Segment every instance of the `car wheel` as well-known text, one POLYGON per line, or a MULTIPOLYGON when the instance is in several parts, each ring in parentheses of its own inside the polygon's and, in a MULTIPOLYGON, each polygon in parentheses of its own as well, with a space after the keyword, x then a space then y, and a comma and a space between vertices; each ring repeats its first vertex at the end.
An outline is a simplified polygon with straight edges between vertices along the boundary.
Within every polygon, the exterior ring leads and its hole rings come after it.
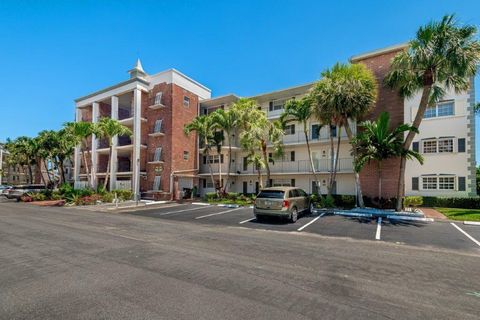
POLYGON ((263 216, 259 215, 255 215, 256 220, 257 222, 261 222, 263 220, 263 216))
POLYGON ((297 221, 298 217, 298 211, 296 207, 294 207, 293 206, 292 211, 290 215, 290 222, 295 223, 297 221))

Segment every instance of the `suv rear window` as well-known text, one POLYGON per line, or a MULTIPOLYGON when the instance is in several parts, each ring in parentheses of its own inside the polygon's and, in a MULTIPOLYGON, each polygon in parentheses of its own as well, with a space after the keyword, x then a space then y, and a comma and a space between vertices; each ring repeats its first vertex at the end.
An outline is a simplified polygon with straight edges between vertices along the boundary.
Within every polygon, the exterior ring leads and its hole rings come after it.
POLYGON ((262 198, 279 199, 283 199, 284 197, 284 192, 279 190, 263 190, 265 191, 261 191, 257 198, 262 198))

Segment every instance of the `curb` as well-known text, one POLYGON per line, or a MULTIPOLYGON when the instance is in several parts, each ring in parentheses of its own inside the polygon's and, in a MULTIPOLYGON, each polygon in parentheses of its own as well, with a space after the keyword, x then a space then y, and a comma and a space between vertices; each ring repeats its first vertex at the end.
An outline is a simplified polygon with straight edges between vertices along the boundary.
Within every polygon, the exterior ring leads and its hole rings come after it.
POLYGON ((463 224, 467 225, 471 225, 480 226, 480 222, 472 221, 464 221, 463 224))

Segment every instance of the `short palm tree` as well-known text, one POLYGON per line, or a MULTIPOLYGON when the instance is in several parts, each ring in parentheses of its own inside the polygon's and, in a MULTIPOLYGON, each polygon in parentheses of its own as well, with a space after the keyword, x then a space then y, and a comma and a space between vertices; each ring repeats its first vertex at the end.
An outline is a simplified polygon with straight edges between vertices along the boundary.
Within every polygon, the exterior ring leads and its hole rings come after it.
POLYGON ((193 131, 197 133, 201 142, 203 146, 203 153, 206 157, 210 175, 213 186, 218 190, 216 186, 210 159, 210 153, 214 145, 215 147, 215 125, 211 116, 205 115, 196 117, 192 122, 191 122, 184 127, 184 132, 187 136, 193 131))
POLYGON ((131 136, 132 132, 129 128, 122 124, 117 120, 107 117, 103 117, 96 125, 96 133, 98 137, 107 139, 109 146, 109 159, 107 163, 107 169, 105 181, 104 188, 107 188, 108 184, 109 177, 111 173, 110 167, 114 160, 112 157, 113 141, 113 137, 118 136, 131 136))
MULTIPOLYGON (((480 43, 476 38, 477 28, 473 25, 459 25, 453 15, 445 15, 441 21, 433 22, 419 28, 416 34, 416 38, 410 41, 408 49, 397 54, 392 61, 390 70, 385 79, 386 84, 393 88, 398 89, 401 95, 407 98, 414 96, 417 92, 421 92, 421 98, 412 126, 419 129, 426 107, 433 105, 444 97, 445 93, 448 89, 460 92, 468 89, 470 84, 470 78, 475 76, 480 59, 480 43)), ((397 192, 397 201, 396 210, 401 211, 403 204, 406 158, 402 156, 400 168, 399 182, 397 192)), ((416 133, 415 131, 409 131, 403 143, 403 148, 406 152, 410 147, 416 133)))
POLYGON ((232 146, 234 137, 239 121, 239 117, 238 113, 235 108, 233 108, 226 111, 222 109, 218 109, 211 114, 215 128, 222 130, 225 134, 226 132, 228 147, 228 168, 226 180, 223 188, 222 193, 226 193, 228 186, 230 177, 232 160, 232 146))
POLYGON ((85 168, 85 172, 87 177, 88 185, 92 186, 91 182, 90 175, 89 165, 87 157, 87 153, 89 153, 88 140, 96 130, 96 125, 91 122, 68 122, 64 124, 64 128, 69 132, 76 146, 80 144, 80 148, 85 168))
MULTIPOLYGON (((333 67, 322 72, 322 79, 316 84, 312 90, 312 94, 315 106, 314 111, 317 117, 324 123, 337 125, 338 128, 337 133, 339 139, 341 135, 339 132, 343 126, 351 144, 354 138, 349 121, 350 119, 356 122, 365 115, 374 107, 378 93, 376 79, 372 72, 363 64, 345 64, 337 63, 333 67)), ((355 179, 358 203, 362 208, 364 205, 359 176, 359 174, 355 172, 355 179)), ((337 165, 335 163, 334 168, 333 177, 335 174, 337 165)), ((354 162, 356 156, 354 151, 352 154, 354 162)))
POLYGON ((379 180, 378 184, 378 197, 382 198, 382 161, 391 158, 402 156, 410 159, 415 158, 423 165, 423 158, 419 153, 409 149, 405 154, 402 147, 404 132, 418 131, 416 128, 408 124, 402 124, 393 129, 389 129, 390 125, 390 115, 386 112, 382 112, 377 120, 373 122, 369 121, 362 122, 360 126, 362 130, 353 140, 354 149, 357 156, 355 160, 355 171, 360 172, 365 165, 373 161, 377 163, 379 180))
POLYGON ((310 165, 315 182, 317 192, 321 197, 319 185, 319 180, 316 171, 312 156, 310 145, 309 136, 308 123, 313 113, 313 99, 311 95, 308 95, 298 100, 293 99, 288 101, 285 105, 285 109, 280 118, 281 124, 286 124, 290 122, 298 122, 302 125, 308 152, 310 165))

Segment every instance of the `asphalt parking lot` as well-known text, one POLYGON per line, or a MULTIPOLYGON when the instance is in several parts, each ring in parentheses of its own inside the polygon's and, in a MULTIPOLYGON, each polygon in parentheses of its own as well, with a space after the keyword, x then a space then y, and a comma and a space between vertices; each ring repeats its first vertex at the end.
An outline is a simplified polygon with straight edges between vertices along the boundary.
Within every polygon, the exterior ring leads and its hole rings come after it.
POLYGON ((305 233, 312 233, 332 237, 343 237, 362 240, 382 241, 415 246, 441 248, 474 252, 480 252, 480 226, 465 225, 460 221, 456 222, 448 221, 435 222, 392 220, 363 217, 351 217, 317 213, 300 217, 296 223, 290 223, 285 220, 271 218, 258 221, 253 217, 253 209, 245 207, 235 208, 224 207, 213 205, 205 206, 193 204, 167 204, 163 207, 144 210, 129 213, 136 215, 154 218, 202 224, 290 232, 305 233))

